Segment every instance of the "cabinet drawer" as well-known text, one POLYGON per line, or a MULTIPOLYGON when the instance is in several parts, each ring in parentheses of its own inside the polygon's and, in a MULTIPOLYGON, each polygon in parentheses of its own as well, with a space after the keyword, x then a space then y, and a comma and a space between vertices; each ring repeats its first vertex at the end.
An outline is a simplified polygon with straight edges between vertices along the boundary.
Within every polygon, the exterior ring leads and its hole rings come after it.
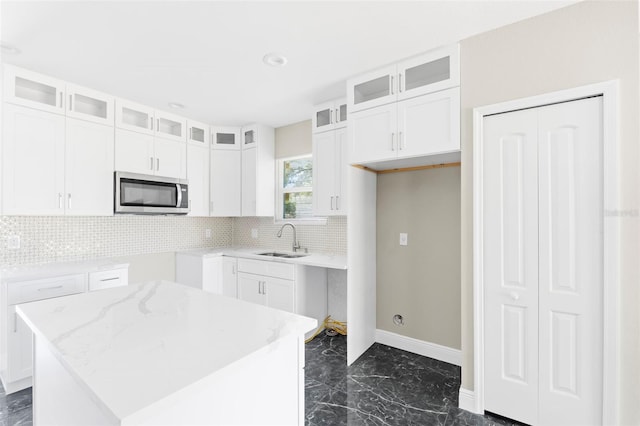
POLYGON ((128 285, 128 268, 123 268, 121 269, 110 270, 104 271, 89 273, 89 291, 99 290, 104 289, 128 285))
POLYGON ((7 286, 8 304, 11 305, 74 294, 81 293, 86 290, 86 274, 71 275, 33 280, 8 283, 7 286))
POLYGON ((238 258, 238 271, 250 273, 254 274, 279 278, 290 280, 294 280, 294 265, 284 263, 238 258))

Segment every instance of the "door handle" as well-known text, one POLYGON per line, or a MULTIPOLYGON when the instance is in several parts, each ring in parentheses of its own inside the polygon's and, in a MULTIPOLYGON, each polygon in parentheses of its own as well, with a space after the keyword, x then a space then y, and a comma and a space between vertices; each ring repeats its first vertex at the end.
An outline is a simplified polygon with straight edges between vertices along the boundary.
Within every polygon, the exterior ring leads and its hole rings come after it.
POLYGON ((339 210, 339 196, 337 195, 335 196, 336 202, 336 210, 339 210))
POLYGON ((150 130, 154 131, 153 130, 153 118, 151 117, 149 118, 150 122, 150 130))
POLYGON ((60 109, 61 108, 63 108, 63 95, 62 90, 59 94, 60 109))
POLYGON ((150 170, 153 171, 153 157, 150 157, 150 170))
POLYGON ((160 165, 159 167, 160 161, 158 157, 156 160, 156 171, 159 171, 160 165))
POLYGON ((390 87, 391 95, 395 94, 394 93, 394 84, 393 86, 394 81, 394 77, 392 76, 390 76, 390 87))
POLYGON ((391 134, 391 150, 394 151, 395 151, 395 134, 393 131, 391 134))
POLYGON ((334 210, 334 196, 331 196, 330 199, 330 209, 333 210, 334 210))
POLYGON ((68 209, 72 209, 71 200, 72 198, 71 193, 68 193, 68 209))
POLYGON ((514 291, 513 290, 510 294, 511 299, 515 301, 519 300, 520 297, 518 293, 514 291))
POLYGON ((62 209, 63 208, 62 203, 62 193, 58 193, 58 199, 59 209, 62 209))
POLYGON ((73 111, 73 105, 72 103, 73 99, 73 95, 69 95, 69 111, 73 111))
POLYGON ((399 73, 398 78, 398 91, 399 93, 403 91, 402 86, 402 73, 399 73))
POLYGON ((404 144, 403 131, 399 132, 399 150, 403 150, 404 148, 404 144))

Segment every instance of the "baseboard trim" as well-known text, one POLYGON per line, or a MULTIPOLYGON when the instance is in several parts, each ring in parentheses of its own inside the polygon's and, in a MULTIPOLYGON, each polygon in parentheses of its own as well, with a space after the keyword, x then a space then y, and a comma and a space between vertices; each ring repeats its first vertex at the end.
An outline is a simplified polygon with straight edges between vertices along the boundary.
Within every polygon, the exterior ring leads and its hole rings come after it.
POLYGON ((461 351, 459 350, 409 337, 379 329, 377 329, 375 335, 376 342, 414 353, 432 358, 455 365, 460 366, 462 360, 461 351))
POLYGON ((460 387, 459 392, 459 401, 458 408, 474 413, 478 414, 476 407, 475 392, 464 388, 460 387))

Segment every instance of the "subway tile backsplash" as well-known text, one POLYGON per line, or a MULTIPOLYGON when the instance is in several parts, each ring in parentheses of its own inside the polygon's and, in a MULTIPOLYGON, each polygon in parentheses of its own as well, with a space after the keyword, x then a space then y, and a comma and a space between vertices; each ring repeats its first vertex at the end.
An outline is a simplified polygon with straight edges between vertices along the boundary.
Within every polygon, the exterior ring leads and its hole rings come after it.
MULTIPOLYGON (((178 216, 149 216, 119 215, 110 217, 26 216, 0 216, 0 267, 31 264, 39 264, 165 252, 196 248, 234 246, 270 248, 281 250, 291 250, 291 229, 286 229, 282 238, 275 237, 280 225, 274 224, 273 218, 197 218, 178 216), (20 236, 20 249, 8 249, 8 243, 11 236, 20 236), (258 238, 254 239, 251 234, 252 229, 258 229, 258 238), (212 238, 206 238, 206 229, 212 229, 212 238)), ((317 252, 346 255, 346 217, 330 217, 326 226, 314 225, 297 225, 299 240, 303 247, 308 247, 310 252, 317 252)))

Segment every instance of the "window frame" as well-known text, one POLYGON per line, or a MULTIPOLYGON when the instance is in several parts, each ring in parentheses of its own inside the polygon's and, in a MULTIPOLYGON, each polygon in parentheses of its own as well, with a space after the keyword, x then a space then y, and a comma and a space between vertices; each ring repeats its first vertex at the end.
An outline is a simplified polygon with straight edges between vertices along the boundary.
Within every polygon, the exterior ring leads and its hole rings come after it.
POLYGON ((316 225, 326 225, 327 221, 327 217, 314 216, 303 218, 288 219, 283 217, 283 198, 286 193, 307 192, 311 192, 313 197, 313 173, 312 176, 312 185, 309 187, 299 187, 291 189, 284 189, 284 166, 285 162, 301 159, 310 159, 313 168, 313 158, 312 154, 303 154, 305 155, 300 155, 278 158, 276 160, 276 180, 275 203, 275 210, 274 223, 277 224, 291 223, 295 224, 316 225))

